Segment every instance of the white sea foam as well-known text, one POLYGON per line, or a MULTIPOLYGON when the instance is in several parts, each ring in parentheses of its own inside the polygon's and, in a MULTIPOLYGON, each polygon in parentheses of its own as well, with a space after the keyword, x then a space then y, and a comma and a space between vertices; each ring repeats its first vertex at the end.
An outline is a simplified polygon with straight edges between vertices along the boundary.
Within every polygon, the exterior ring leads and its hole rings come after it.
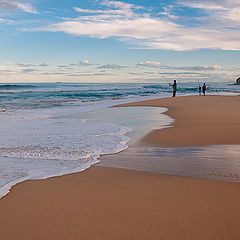
POLYGON ((125 134, 133 130, 127 127, 119 126, 109 123, 90 121, 85 121, 88 119, 75 119, 60 117, 54 118, 44 117, 49 115, 42 111, 43 115, 39 115, 33 116, 34 111, 25 111, 25 114, 21 113, 7 114, 0 119, 0 131, 1 135, 0 142, 0 198, 8 193, 10 188, 17 183, 29 179, 43 179, 53 176, 57 176, 70 173, 82 171, 94 164, 98 162, 100 155, 107 154, 112 154, 127 149, 126 143, 131 139, 125 134))

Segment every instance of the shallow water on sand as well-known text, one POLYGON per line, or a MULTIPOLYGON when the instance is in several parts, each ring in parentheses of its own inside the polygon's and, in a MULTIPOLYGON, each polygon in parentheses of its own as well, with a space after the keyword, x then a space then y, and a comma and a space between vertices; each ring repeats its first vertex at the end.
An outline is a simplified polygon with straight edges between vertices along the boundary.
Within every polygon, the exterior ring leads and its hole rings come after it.
POLYGON ((131 142, 127 145, 131 145, 137 142, 146 134, 155 129, 160 129, 168 127, 174 120, 168 116, 164 114, 167 110, 167 108, 157 107, 114 107, 93 111, 66 116, 66 118, 77 119, 75 118, 86 119, 89 121, 106 122, 118 125, 127 127, 133 129, 133 131, 127 134, 131 138, 131 142))
MULTIPOLYGON (((155 112, 152 107, 130 107, 128 108, 117 108, 118 110, 113 110, 115 118, 110 120, 113 122, 117 120, 117 124, 124 125, 133 128, 135 131, 131 133, 132 139, 127 150, 116 155, 103 156, 100 160, 99 166, 104 166, 124 168, 137 170, 157 172, 159 173, 194 177, 238 182, 240 179, 240 145, 220 145, 196 147, 178 148, 170 148, 150 147, 140 143, 141 138, 150 131, 166 127, 166 123, 171 124, 172 121, 167 115, 157 114, 157 107, 155 112), (128 116, 128 112, 133 111, 130 118, 124 118, 128 116)), ((102 119, 107 118, 103 114, 102 119)))
POLYGON ((133 146, 128 149, 128 150, 117 155, 109 156, 105 156, 101 159, 100 166, 104 166, 124 168, 138 170, 156 172, 164 174, 176 175, 219 180, 239 182, 240 180, 240 145, 218 145, 214 146, 201 147, 187 148, 161 148, 133 146))

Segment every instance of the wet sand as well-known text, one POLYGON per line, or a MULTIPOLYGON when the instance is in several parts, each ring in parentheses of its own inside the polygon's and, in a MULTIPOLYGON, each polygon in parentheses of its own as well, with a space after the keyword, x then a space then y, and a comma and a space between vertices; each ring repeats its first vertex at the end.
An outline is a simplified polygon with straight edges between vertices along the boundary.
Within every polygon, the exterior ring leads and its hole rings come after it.
MULTIPOLYGON (((240 238, 240 224, 239 220, 240 208, 240 183, 233 183, 164 175, 148 172, 95 166, 83 172, 45 180, 27 181, 14 187, 9 194, 0 200, 0 226, 1 238, 9 240, 36 239, 104 239, 166 239, 171 240, 188 239, 205 240, 222 239, 235 240, 240 238)), ((176 119, 174 127, 158 131, 153 131, 144 139, 143 143, 168 146, 193 146, 215 144, 238 144, 240 141, 236 136, 239 131, 239 97, 225 97, 213 96, 202 97, 194 96, 192 97, 179 97, 175 99, 170 98, 147 101, 128 105, 151 106, 161 106, 169 108, 168 115, 176 119), (198 111, 193 108, 198 103, 200 109, 205 108, 198 111), (171 134, 169 138, 162 137, 161 132, 166 135, 171 134), (221 135, 216 131, 219 127, 222 131, 221 135)))

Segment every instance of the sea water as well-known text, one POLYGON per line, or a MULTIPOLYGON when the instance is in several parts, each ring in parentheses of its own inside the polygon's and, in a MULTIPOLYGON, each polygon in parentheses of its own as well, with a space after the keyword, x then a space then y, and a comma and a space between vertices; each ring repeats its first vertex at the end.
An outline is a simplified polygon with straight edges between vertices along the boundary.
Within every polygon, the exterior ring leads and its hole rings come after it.
MULTIPOLYGON (((87 113, 106 108, 118 104, 128 102, 167 96, 171 96, 171 88, 166 84, 87 84, 65 83, 49 83, 41 84, 32 83, 28 84, 0 84, 0 197, 4 196, 14 184, 29 179, 40 179, 81 171, 98 162, 100 155, 117 153, 127 148, 127 144, 130 140, 128 133, 134 130, 126 124, 119 125, 117 121, 111 121, 105 116, 104 121, 95 119, 87 113)), ((191 94, 197 94, 197 87, 195 83, 188 83, 179 87, 178 94, 182 95, 191 94)), ((225 84, 218 84, 218 93, 228 93, 234 91, 238 91, 236 87, 225 84)), ((213 84, 208 87, 208 92, 216 93, 216 86, 213 84)), ((169 119, 163 119, 162 124, 169 124, 169 119)), ((115 113, 108 112, 110 115, 115 113)))

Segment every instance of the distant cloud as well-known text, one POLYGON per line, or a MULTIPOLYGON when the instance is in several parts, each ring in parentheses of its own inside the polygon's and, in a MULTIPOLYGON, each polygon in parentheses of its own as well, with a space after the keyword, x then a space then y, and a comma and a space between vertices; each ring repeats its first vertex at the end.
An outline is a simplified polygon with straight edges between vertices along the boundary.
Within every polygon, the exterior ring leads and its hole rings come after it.
POLYGON ((79 63, 80 66, 90 66, 94 64, 91 63, 87 60, 80 60, 79 63))
POLYGON ((37 66, 42 67, 48 67, 49 65, 45 63, 41 63, 43 64, 40 64, 37 66))
POLYGON ((69 66, 67 65, 59 65, 56 67, 61 68, 67 68, 69 66))
POLYGON ((17 63, 16 65, 19 67, 25 67, 23 68, 27 67, 30 67, 37 66, 32 64, 21 62, 23 63, 17 63))
MULTIPOLYGON (((141 73, 131 72, 126 73, 129 75, 136 76, 142 75, 142 73, 140 74, 141 73)), ((145 72, 144 74, 146 74, 145 72)))
POLYGON ((202 65, 203 66, 198 66, 182 67, 175 67, 174 69, 190 70, 202 71, 211 70, 219 70, 223 68, 219 65, 216 65, 212 66, 202 65))
POLYGON ((22 72, 27 73, 31 73, 37 71, 34 69, 23 69, 22 72))
POLYGON ((60 70, 58 71, 70 71, 74 69, 74 68, 69 65, 59 65, 56 67, 60 70))
POLYGON ((21 62, 23 63, 18 63, 15 65, 19 68, 23 68, 27 69, 27 72, 30 68, 34 67, 37 68, 38 67, 42 68, 43 66, 45 68, 49 66, 49 65, 45 63, 37 64, 39 65, 29 63, 21 62))
POLYGON ((162 69, 179 70, 186 70, 195 71, 218 70, 222 69, 223 68, 219 65, 209 66, 205 65, 195 66, 185 66, 181 67, 171 66, 163 65, 159 62, 155 62, 147 61, 145 62, 140 62, 136 64, 137 66, 146 67, 158 68, 162 69))
POLYGON ((115 74, 107 73, 78 73, 74 74, 66 74, 66 76, 79 77, 95 76, 112 76, 115 74))
POLYGON ((23 63, 5 63, 4 65, 0 65, 0 79, 4 80, 7 75, 9 78, 14 78, 18 76, 20 80, 24 77, 26 79, 38 79, 41 81, 41 76, 49 76, 49 79, 54 79, 57 81, 63 76, 70 80, 74 80, 74 77, 79 78, 78 80, 97 81, 100 79, 109 81, 116 80, 137 81, 153 81, 158 80, 166 81, 165 77, 168 76, 170 80, 176 78, 185 81, 191 81, 194 79, 205 79, 209 78, 209 81, 217 80, 221 81, 225 80, 234 79, 238 76, 240 66, 228 66, 222 67, 218 65, 209 66, 205 65, 195 66, 168 66, 156 61, 146 61, 136 64, 136 68, 114 64, 98 65, 97 67, 89 68, 70 68, 69 65, 63 65, 47 67, 42 67, 39 65, 49 65, 45 63, 35 64, 21 62, 23 63), (108 71, 111 70, 120 70, 126 68, 126 71, 108 71), (89 71, 85 70, 89 69, 89 71))
POLYGON ((239 73, 238 74, 240 75, 240 66, 231 66, 233 67, 229 67, 228 70, 233 71, 238 71, 239 73))
POLYGON ((192 72, 164 72, 164 75, 199 75, 202 73, 192 72))
POLYGON ((137 63, 137 66, 150 67, 162 67, 161 63, 159 62, 155 62, 147 61, 145 62, 141 62, 137 63))
POLYGON ((2 23, 9 24, 14 22, 11 20, 0 18, 0 23, 2 23))
POLYGON ((7 69, 0 69, 0 76, 7 76, 11 74, 15 73, 15 71, 7 69))
POLYGON ((89 62, 89 60, 81 60, 77 63, 73 63, 68 65, 71 66, 81 66, 79 67, 83 66, 86 67, 95 65, 99 65, 98 64, 94 64, 89 62))
POLYGON ((120 70, 118 69, 129 68, 127 66, 123 66, 114 64, 108 64, 100 66, 99 65, 98 69, 115 69, 120 70))
POLYGON ((36 14, 38 13, 36 9, 29 3, 24 2, 15 0, 0 0, 0 9, 7 9, 9 10, 20 9, 24 11, 29 13, 36 14))

